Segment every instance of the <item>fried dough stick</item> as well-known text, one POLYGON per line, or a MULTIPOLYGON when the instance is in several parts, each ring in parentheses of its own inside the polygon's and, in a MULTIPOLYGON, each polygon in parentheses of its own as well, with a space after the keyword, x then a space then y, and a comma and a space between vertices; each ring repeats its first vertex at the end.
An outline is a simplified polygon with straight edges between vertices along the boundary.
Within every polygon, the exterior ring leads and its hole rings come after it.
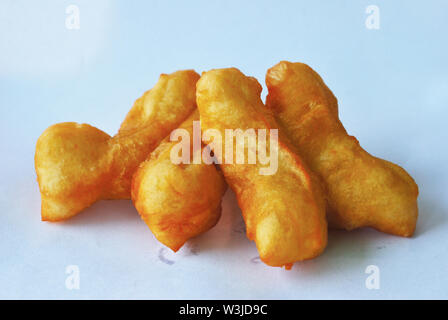
POLYGON ((146 92, 135 103, 122 124, 118 133, 113 137, 90 125, 70 122, 56 124, 46 129, 37 141, 35 157, 35 165, 42 201, 41 214, 44 221, 57 221, 70 218, 99 199, 130 199, 132 175, 138 167, 168 134, 186 119, 196 109, 195 88, 199 75, 191 70, 173 72, 168 75, 162 74, 153 89, 146 92))
POLYGON ((282 61, 267 71, 266 81, 269 92, 266 102, 267 107, 274 112, 276 118, 310 167, 325 181, 328 192, 328 203, 330 208, 328 218, 330 226, 350 230, 365 226, 372 227, 383 232, 406 237, 413 234, 416 224, 418 212, 417 204, 418 188, 411 176, 398 165, 372 156, 361 148, 356 138, 348 135, 338 117, 338 109, 337 100, 318 74, 305 64, 282 61))
MULTIPOLYGON (((176 164, 172 161, 171 156, 173 149, 178 143, 167 138, 157 147, 146 161, 141 164, 134 176, 132 187, 132 199, 137 210, 150 229, 158 240, 176 252, 187 240, 212 228, 219 220, 221 213, 221 199, 227 187, 221 172, 212 164, 201 163, 197 164, 192 163, 193 152, 202 152, 203 148, 190 151, 190 162, 186 164, 182 163, 176 164)), ((193 121, 199 121, 199 114, 197 110, 179 127, 189 133, 189 147, 193 145, 193 121)))
MULTIPOLYGON (((226 181, 236 194, 246 225, 248 238, 255 241, 262 261, 271 266, 284 266, 289 269, 294 262, 315 257, 324 250, 327 240, 327 226, 325 216, 325 202, 318 182, 305 166, 297 154, 291 150, 285 138, 279 131, 278 154, 278 169, 273 175, 261 175, 259 169, 264 166, 259 162, 252 164, 227 163, 223 159, 221 167, 226 181)), ((254 78, 247 77, 236 68, 218 69, 203 73, 197 84, 197 103, 200 114, 202 130, 217 129, 224 137, 226 129, 255 129, 257 133, 257 141, 261 141, 258 129, 278 129, 274 119, 267 111, 260 98, 261 86, 254 78)), ((222 159, 222 151, 214 147, 215 156, 222 159)), ((268 154, 274 150, 273 143, 267 142, 268 154)), ((237 158, 235 143, 233 149, 233 159, 237 158)), ((243 148, 248 153, 248 143, 243 148)), ((229 146, 224 146, 223 151, 229 146)))

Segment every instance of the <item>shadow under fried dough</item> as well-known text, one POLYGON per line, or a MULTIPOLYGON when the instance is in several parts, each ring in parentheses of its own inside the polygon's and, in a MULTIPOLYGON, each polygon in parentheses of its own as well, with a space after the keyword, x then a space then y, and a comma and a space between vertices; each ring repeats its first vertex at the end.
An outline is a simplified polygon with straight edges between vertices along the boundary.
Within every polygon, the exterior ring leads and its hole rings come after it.
MULTIPOLYGON (((223 197, 222 210, 222 217, 215 227, 206 233, 195 237, 186 242, 186 247, 202 252, 206 251, 229 250, 234 247, 240 247, 245 242, 250 243, 242 232, 241 236, 234 232, 236 227, 240 228, 242 220, 241 213, 233 192, 229 188, 223 197)), ((142 224, 145 234, 147 229, 135 208, 131 200, 101 200, 86 209, 71 219, 62 221, 57 225, 60 227, 91 226, 133 223, 137 222, 142 224)))
POLYGON ((448 218, 447 213, 435 198, 425 197, 423 194, 419 200, 419 209, 421 213, 419 219, 414 236, 414 237, 418 238, 431 231, 435 229, 439 228, 447 222, 448 218))
MULTIPOLYGON (((375 242, 381 241, 385 237, 395 240, 403 241, 403 239, 388 235, 382 234, 371 228, 363 228, 350 231, 329 229, 328 238, 328 244, 326 249, 322 255, 314 259, 300 262, 295 265, 292 270, 302 277, 315 277, 321 274, 333 274, 337 275, 340 272, 346 273, 352 271, 355 279, 359 279, 359 275, 363 276, 367 266, 373 264, 372 259, 376 256, 375 251, 385 249, 384 245, 377 246, 375 242)), ((360 282, 360 287, 364 284, 360 282)))
POLYGON ((447 217, 440 203, 437 199, 429 198, 422 195, 419 201, 419 208, 421 215, 415 232, 413 238, 407 239, 377 232, 372 228, 366 227, 350 231, 334 229, 330 229, 328 235, 328 244, 326 249, 322 255, 312 260, 303 261, 295 264, 291 271, 299 273, 302 276, 317 275, 323 273, 333 273, 341 271, 353 270, 354 273, 360 273, 364 275, 364 271, 367 266, 374 263, 374 259, 378 257, 378 250, 386 250, 390 247, 396 247, 410 241, 419 241, 429 233, 442 226, 447 223, 447 217))
MULTIPOLYGON (((324 273, 335 273, 350 270, 355 274, 364 276, 364 269, 372 263, 373 258, 378 257, 378 250, 385 250, 396 242, 407 241, 418 241, 428 233, 444 225, 447 219, 442 207, 437 200, 422 196, 420 204, 422 214, 413 239, 405 239, 381 233, 371 228, 362 228, 351 231, 333 229, 329 230, 327 247, 323 254, 315 259, 299 262, 294 265, 290 273, 302 277, 316 277, 324 273)), ((200 235, 187 241, 183 252, 178 256, 166 247, 153 245, 142 245, 142 250, 149 250, 154 254, 160 255, 161 248, 165 248, 164 252, 167 259, 178 261, 183 255, 193 259, 200 254, 213 252, 226 253, 237 257, 240 253, 245 254, 243 263, 252 264, 254 268, 265 267, 257 255, 255 245, 245 237, 244 228, 244 222, 235 195, 229 188, 223 198, 222 209, 222 218, 215 227, 205 234, 200 235), (252 256, 250 251, 255 252, 252 256), (236 252, 237 248, 240 252, 236 252)), ((141 223, 143 232, 147 232, 146 227, 138 215, 130 200, 103 200, 95 204, 71 219, 59 223, 58 227, 99 226, 106 226, 110 229, 110 225, 141 223)))
MULTIPOLYGON (((240 233, 235 232, 235 230, 240 230, 242 222, 244 230, 244 221, 234 193, 231 189, 228 189, 222 200, 222 215, 220 220, 217 225, 206 233, 191 239, 186 242, 187 246, 194 246, 199 252, 216 251, 232 251, 238 248, 243 250, 247 247, 253 245, 246 237, 244 232, 240 233)), ((250 259, 249 255, 246 259, 250 259)))
POLYGON ((141 220, 131 200, 101 200, 87 208, 71 219, 62 221, 58 225, 69 227, 72 226, 83 226, 119 224, 133 223, 141 220))

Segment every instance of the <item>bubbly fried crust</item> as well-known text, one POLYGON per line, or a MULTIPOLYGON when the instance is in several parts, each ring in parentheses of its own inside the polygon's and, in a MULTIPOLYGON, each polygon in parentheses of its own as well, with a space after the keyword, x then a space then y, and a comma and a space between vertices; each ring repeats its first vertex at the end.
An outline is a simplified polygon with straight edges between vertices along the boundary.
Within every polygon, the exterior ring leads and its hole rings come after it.
MULTIPOLYGON (((170 157, 173 148, 178 142, 170 141, 167 137, 154 151, 146 161, 141 164, 134 176, 132 187, 132 199, 137 210, 157 239, 174 251, 178 251, 187 240, 212 228, 219 220, 221 213, 221 199, 227 187, 222 175, 213 164, 209 165, 204 163, 196 164, 174 164, 170 157)), ((197 110, 179 127, 185 130, 193 137, 193 121, 199 121, 199 114, 197 110)), ((192 159, 193 149, 190 154, 192 159)), ((194 142, 190 141, 190 147, 194 142)))
POLYGON ((129 199, 130 195, 132 175, 138 167, 166 136, 191 114, 196 107, 195 96, 195 85, 200 75, 190 69, 162 75, 152 90, 145 92, 143 96, 137 100, 122 124, 118 133, 112 138, 100 130, 86 124, 62 123, 54 125, 45 130, 36 143, 35 165, 42 201, 41 220, 54 221, 63 220, 71 217, 100 199, 129 199))
POLYGON ((401 236, 411 236, 415 229, 418 213, 417 202, 418 188, 411 176, 399 166, 387 161, 372 156, 361 148, 356 138, 348 135, 338 117, 338 109, 337 100, 318 74, 305 64, 282 61, 267 71, 266 82, 269 92, 266 101, 267 107, 273 111, 278 121, 313 171, 319 174, 326 184, 329 208, 328 217, 330 226, 349 230, 366 226, 388 233, 401 236))
MULTIPOLYGON (((279 131, 278 162, 278 170, 273 175, 261 175, 259 169, 265 166, 258 162, 254 164, 232 164, 223 162, 221 168, 228 184, 235 192, 246 223, 247 237, 255 241, 262 261, 271 266, 285 266, 289 268, 294 262, 315 257, 324 250, 327 240, 327 226, 325 218, 325 203, 319 183, 309 171, 296 153, 291 150, 286 139, 279 131)), ((203 130, 217 129, 224 138, 226 129, 278 129, 274 118, 268 114, 260 98, 261 87, 255 79, 244 75, 237 68, 219 69, 203 73, 197 84, 197 102, 203 130)), ((214 150, 216 157, 222 157, 219 149, 214 150)), ((233 144, 233 159, 236 159, 236 148, 233 144)), ((249 153, 247 144, 245 144, 245 153, 249 153)), ((272 149, 270 144, 268 144, 268 154, 272 149)), ((222 150, 226 150, 225 143, 222 150)))

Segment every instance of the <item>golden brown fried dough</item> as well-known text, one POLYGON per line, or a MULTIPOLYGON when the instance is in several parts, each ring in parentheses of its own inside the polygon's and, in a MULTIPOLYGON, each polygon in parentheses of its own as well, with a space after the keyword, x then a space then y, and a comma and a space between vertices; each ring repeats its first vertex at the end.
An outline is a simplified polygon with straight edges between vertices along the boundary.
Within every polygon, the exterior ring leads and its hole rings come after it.
MULTIPOLYGON (((315 257, 324 250, 327 240, 327 226, 325 218, 325 203, 319 183, 309 171, 296 153, 291 150, 286 139, 279 131, 278 154, 278 169, 273 175, 261 175, 259 169, 264 166, 259 162, 252 164, 223 163, 221 167, 228 184, 235 192, 246 223, 248 238, 255 241, 262 261, 269 265, 290 267, 294 262, 315 257)), ((261 87, 255 79, 244 75, 237 69, 230 69, 218 69, 203 73, 197 84, 197 103, 200 114, 202 130, 217 129, 224 137, 226 129, 278 129, 274 119, 267 111, 260 99, 261 87)), ((221 150, 214 148, 215 155, 218 159, 223 157, 221 150)), ((276 148, 267 140, 268 154, 276 148)), ((235 141, 233 138, 233 159, 237 159, 235 141)), ((246 155, 249 151, 247 143, 244 147, 246 155)), ((258 141, 260 141, 259 131, 256 131, 258 141)))
POLYGON ((137 168, 168 134, 186 119, 196 109, 195 94, 195 85, 200 75, 190 69, 167 75, 163 74, 152 90, 145 92, 143 96, 137 100, 122 124, 118 133, 112 138, 104 132, 86 124, 62 123, 51 126, 41 135, 37 142, 35 157, 35 166, 42 199, 42 220, 55 221, 69 218, 100 199, 126 199, 130 198, 132 176, 137 168))
POLYGON ((372 156, 361 147, 355 137, 349 136, 338 118, 338 109, 337 100, 318 74, 305 64, 282 61, 267 72, 266 81, 269 92, 266 102, 267 107, 273 111, 278 122, 282 126, 309 166, 325 181, 328 192, 328 202, 330 209, 328 215, 330 226, 351 230, 360 227, 368 226, 384 232, 401 236, 411 236, 415 229, 418 213, 417 204, 418 188, 411 176, 402 168, 392 163, 372 156))
MULTIPOLYGON (((222 175, 213 164, 192 164, 193 152, 202 152, 203 148, 196 150, 190 149, 190 164, 174 164, 171 158, 172 149, 179 142, 171 141, 167 138, 157 147, 146 161, 141 164, 134 176, 132 187, 132 198, 136 209, 158 240, 176 252, 187 240, 212 228, 218 221, 221 214, 221 199, 227 187, 222 175)), ((187 131, 191 139, 190 146, 193 146, 193 121, 199 121, 199 114, 197 110, 179 127, 187 131)))

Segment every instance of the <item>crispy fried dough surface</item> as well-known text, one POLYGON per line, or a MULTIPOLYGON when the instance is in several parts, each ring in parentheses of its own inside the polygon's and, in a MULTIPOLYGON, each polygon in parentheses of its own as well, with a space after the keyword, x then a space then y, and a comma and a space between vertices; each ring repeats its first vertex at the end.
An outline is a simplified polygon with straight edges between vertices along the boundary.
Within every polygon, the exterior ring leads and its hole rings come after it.
MULTIPOLYGON (((140 165, 134 176, 132 187, 132 199, 137 210, 157 239, 174 251, 178 250, 187 240, 212 228, 219 220, 221 213, 221 199, 227 187, 221 172, 217 170, 216 165, 203 163, 197 164, 192 163, 193 152, 202 152, 203 148, 192 150, 193 142, 190 140, 190 163, 173 163, 171 156, 173 149, 179 142, 171 141, 167 138, 156 148, 148 159, 140 165)), ((189 133, 189 139, 193 139, 193 121, 199 121, 199 114, 197 110, 179 127, 189 133)))
POLYGON ((415 229, 418 213, 417 202, 418 188, 411 176, 401 167, 385 160, 374 157, 365 151, 354 137, 348 135, 338 117, 338 107, 337 100, 318 74, 305 64, 282 61, 267 71, 266 81, 269 92, 266 101, 266 106, 273 111, 277 120, 312 170, 319 174, 326 185, 329 208, 328 217, 330 226, 349 230, 366 226, 388 233, 401 236, 411 236, 415 229))
MULTIPOLYGON (((325 203, 319 183, 306 167, 297 154, 290 149, 288 140, 279 131, 278 156, 278 169, 273 175, 260 175, 261 163, 251 164, 223 163, 221 167, 228 184, 235 192, 246 223, 248 238, 255 241, 262 261, 269 265, 290 267, 294 262, 315 257, 324 250, 327 240, 327 226, 325 218, 325 203)), ((213 70, 203 73, 197 84, 197 103, 200 114, 202 130, 217 129, 224 138, 226 129, 278 129, 274 119, 266 110, 260 98, 261 87, 255 79, 244 75, 237 68, 213 70)), ((274 150, 274 145, 267 140, 268 153, 274 150)), ((233 140, 233 158, 236 159, 236 140, 233 140)), ((215 156, 222 157, 220 149, 214 149, 215 156)), ((248 154, 248 147, 246 143, 244 151, 248 154)), ((227 147, 225 142, 222 151, 227 147)))
POLYGON ((86 124, 66 123, 55 124, 44 131, 37 142, 35 156, 35 165, 42 201, 41 220, 54 221, 63 220, 71 217, 100 199, 126 199, 130 198, 132 176, 138 166, 172 130, 179 126, 196 108, 195 95, 195 85, 200 75, 190 70, 161 75, 156 85, 137 100, 122 124, 117 135, 111 137, 100 130, 86 124))

